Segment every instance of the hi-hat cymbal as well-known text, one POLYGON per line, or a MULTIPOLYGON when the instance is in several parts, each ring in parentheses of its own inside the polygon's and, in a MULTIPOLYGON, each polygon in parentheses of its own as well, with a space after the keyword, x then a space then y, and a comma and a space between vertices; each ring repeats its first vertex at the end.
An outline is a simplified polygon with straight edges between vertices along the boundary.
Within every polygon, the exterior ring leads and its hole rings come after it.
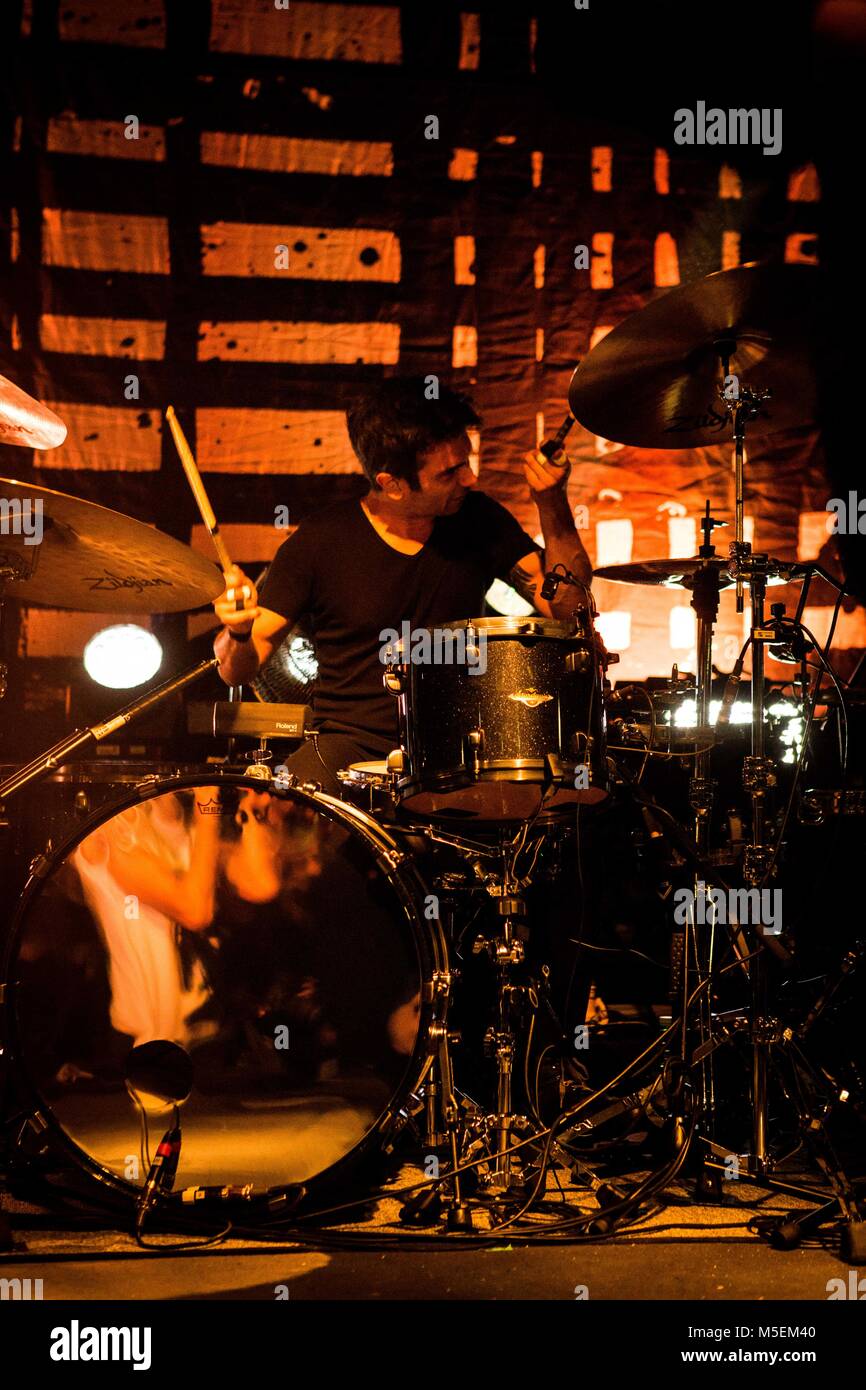
POLYGON ((133 518, 90 502, 29 483, 0 478, 0 594, 28 604, 41 604, 63 609, 100 612, 147 613, 188 611, 210 602, 223 590, 223 578, 213 564, 184 544, 133 518))
POLYGON ((630 316, 603 338, 576 369, 569 388, 569 405, 577 420, 593 433, 623 444, 666 449, 694 448, 731 439, 731 420, 717 393, 724 376, 722 355, 729 356, 729 372, 737 376, 741 385, 773 392, 749 430, 759 436, 816 421, 814 334, 824 278, 818 268, 803 265, 749 266, 718 272, 670 291, 630 316))
POLYGON ((67 428, 57 415, 0 374, 0 444, 17 445, 44 450, 60 446, 66 437, 67 428))
MULTIPOLYGON (((683 559, 665 559, 640 561, 607 566, 595 570, 592 577, 620 583, 683 588, 693 588, 695 574, 706 563, 719 574, 719 589, 726 589, 736 582, 728 570, 728 560, 719 556, 706 562, 699 557, 683 559)), ((774 570, 772 560, 766 580, 767 585, 775 587, 791 581, 774 570)))

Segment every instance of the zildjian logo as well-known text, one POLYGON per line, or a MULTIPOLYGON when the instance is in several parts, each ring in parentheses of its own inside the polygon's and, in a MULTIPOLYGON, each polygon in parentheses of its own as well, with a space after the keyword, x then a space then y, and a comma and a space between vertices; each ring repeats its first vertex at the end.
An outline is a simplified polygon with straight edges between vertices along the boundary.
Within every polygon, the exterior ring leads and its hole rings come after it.
POLYGON ((90 583, 90 591, 114 591, 121 588, 128 588, 141 592, 144 588, 157 586, 172 587, 171 581, 161 577, 152 578, 131 576, 118 576, 106 570, 99 576, 86 576, 86 580, 90 583))

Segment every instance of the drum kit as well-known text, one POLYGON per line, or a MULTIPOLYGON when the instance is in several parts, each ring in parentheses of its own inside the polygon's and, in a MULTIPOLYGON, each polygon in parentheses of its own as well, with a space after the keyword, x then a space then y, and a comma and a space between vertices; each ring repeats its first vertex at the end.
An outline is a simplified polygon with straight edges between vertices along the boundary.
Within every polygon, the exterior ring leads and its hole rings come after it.
MULTIPOLYGON (((668 292, 607 335, 573 373, 570 413, 594 433, 634 446, 688 449, 732 439, 736 534, 726 557, 716 554, 709 502, 698 555, 688 560, 643 560, 596 571, 616 583, 672 586, 689 592, 698 623, 695 678, 611 691, 605 653, 582 597, 572 618, 480 617, 456 619, 445 634, 456 650, 485 654, 474 670, 452 657, 418 663, 398 642, 382 676, 395 701, 401 744, 385 760, 342 769, 340 798, 291 776, 269 746, 287 726, 302 737, 312 668, 297 632, 257 678, 259 705, 235 704, 212 728, 231 731, 231 755, 202 767, 80 761, 127 722, 217 667, 205 660, 99 724, 76 732, 0 782, 0 804, 32 863, 8 925, 0 984, 5 1093, 0 1114, 8 1186, 42 1201, 91 1200, 142 1219, 144 1199, 174 1229, 308 1230, 397 1194, 402 1224, 451 1239, 487 1238, 505 1229, 525 1239, 599 1238, 634 1220, 680 1171, 692 1172, 703 1197, 720 1197, 723 1175, 797 1196, 801 1209, 766 1226, 773 1243, 787 1248, 832 1221, 852 1262, 866 1258, 863 1216, 835 1146, 841 1110, 862 1120, 866 1096, 858 1059, 809 1046, 847 1008, 862 970, 863 943, 848 940, 796 1013, 786 993, 799 943, 742 908, 783 882, 792 811, 849 821, 865 813, 856 774, 816 790, 803 786, 813 731, 844 714, 846 697, 815 637, 778 605, 765 612, 767 587, 830 575, 754 551, 744 536, 745 440, 816 419, 812 348, 820 300, 820 274, 803 267, 741 267, 668 292), (625 798, 639 823, 634 854, 657 855, 658 899, 687 901, 684 917, 670 920, 670 1001, 645 1022, 642 1050, 593 1071, 593 1048, 616 1029, 587 1013, 594 951, 591 883, 624 876, 626 865, 604 854, 604 817, 625 798), (715 759, 749 650, 752 700, 737 837, 717 843, 715 759), (803 731, 783 805, 779 762, 769 755, 765 654, 770 644, 791 654, 803 731), (723 589, 751 602, 749 635, 713 724, 713 635, 723 589), (684 817, 649 792, 643 771, 656 760, 689 771, 684 817), (191 1082, 162 1088, 150 1064, 183 1049, 192 1063, 191 1082), (788 1182, 783 1165, 804 1144, 825 1187, 788 1182), (174 1117, 149 1175, 146 1121, 174 1117), (649 1171, 630 1185, 610 1176, 629 1149, 649 1171), (547 1184, 564 1172, 573 1192, 551 1219, 547 1184), (677 730, 673 716, 688 694, 696 701, 696 727, 677 730), (399 1160, 423 1171, 407 1187, 393 1186, 399 1160), (252 735, 258 746, 239 758, 236 744, 252 735), (821 684, 825 672, 836 686, 835 708, 821 684), (578 950, 551 947, 557 931, 578 950)), ((2 480, 5 498, 42 504, 42 544, 0 537, 0 598, 96 612, 181 612, 210 602, 223 587, 216 567, 178 542, 121 514, 48 489, 2 480)), ((0 439, 43 449, 63 440, 61 421, 0 377, 0 439)), ((230 564, 200 478, 173 412, 170 427, 223 569, 230 564)))

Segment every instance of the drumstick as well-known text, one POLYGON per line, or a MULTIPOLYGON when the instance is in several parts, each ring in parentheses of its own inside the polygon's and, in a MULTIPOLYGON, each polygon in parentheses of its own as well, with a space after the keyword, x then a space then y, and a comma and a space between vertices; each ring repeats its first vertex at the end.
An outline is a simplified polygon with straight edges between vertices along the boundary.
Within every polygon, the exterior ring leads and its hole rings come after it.
MULTIPOLYGON (((211 537, 222 570, 224 574, 232 567, 232 562, 220 533, 220 529, 194 458, 172 405, 166 409, 166 417, 185 473, 205 526, 211 537)), ((236 607, 239 612, 243 609, 243 599, 236 597, 236 607)))

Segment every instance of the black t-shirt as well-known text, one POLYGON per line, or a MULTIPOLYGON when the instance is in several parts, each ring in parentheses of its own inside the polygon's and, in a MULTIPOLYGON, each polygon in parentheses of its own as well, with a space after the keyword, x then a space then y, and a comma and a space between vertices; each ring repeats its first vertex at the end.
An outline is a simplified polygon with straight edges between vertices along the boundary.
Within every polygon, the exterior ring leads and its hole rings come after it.
POLYGON ((307 517, 277 551, 259 598, 260 605, 301 624, 315 645, 319 669, 314 698, 315 724, 321 731, 351 734, 375 752, 386 752, 395 746, 398 736, 397 701, 383 689, 382 632, 408 621, 413 628, 440 626, 483 615, 484 596, 494 578, 506 578, 516 561, 538 547, 504 507, 481 492, 470 491, 456 514, 436 518, 431 536, 417 555, 403 555, 380 538, 356 499, 307 517))

